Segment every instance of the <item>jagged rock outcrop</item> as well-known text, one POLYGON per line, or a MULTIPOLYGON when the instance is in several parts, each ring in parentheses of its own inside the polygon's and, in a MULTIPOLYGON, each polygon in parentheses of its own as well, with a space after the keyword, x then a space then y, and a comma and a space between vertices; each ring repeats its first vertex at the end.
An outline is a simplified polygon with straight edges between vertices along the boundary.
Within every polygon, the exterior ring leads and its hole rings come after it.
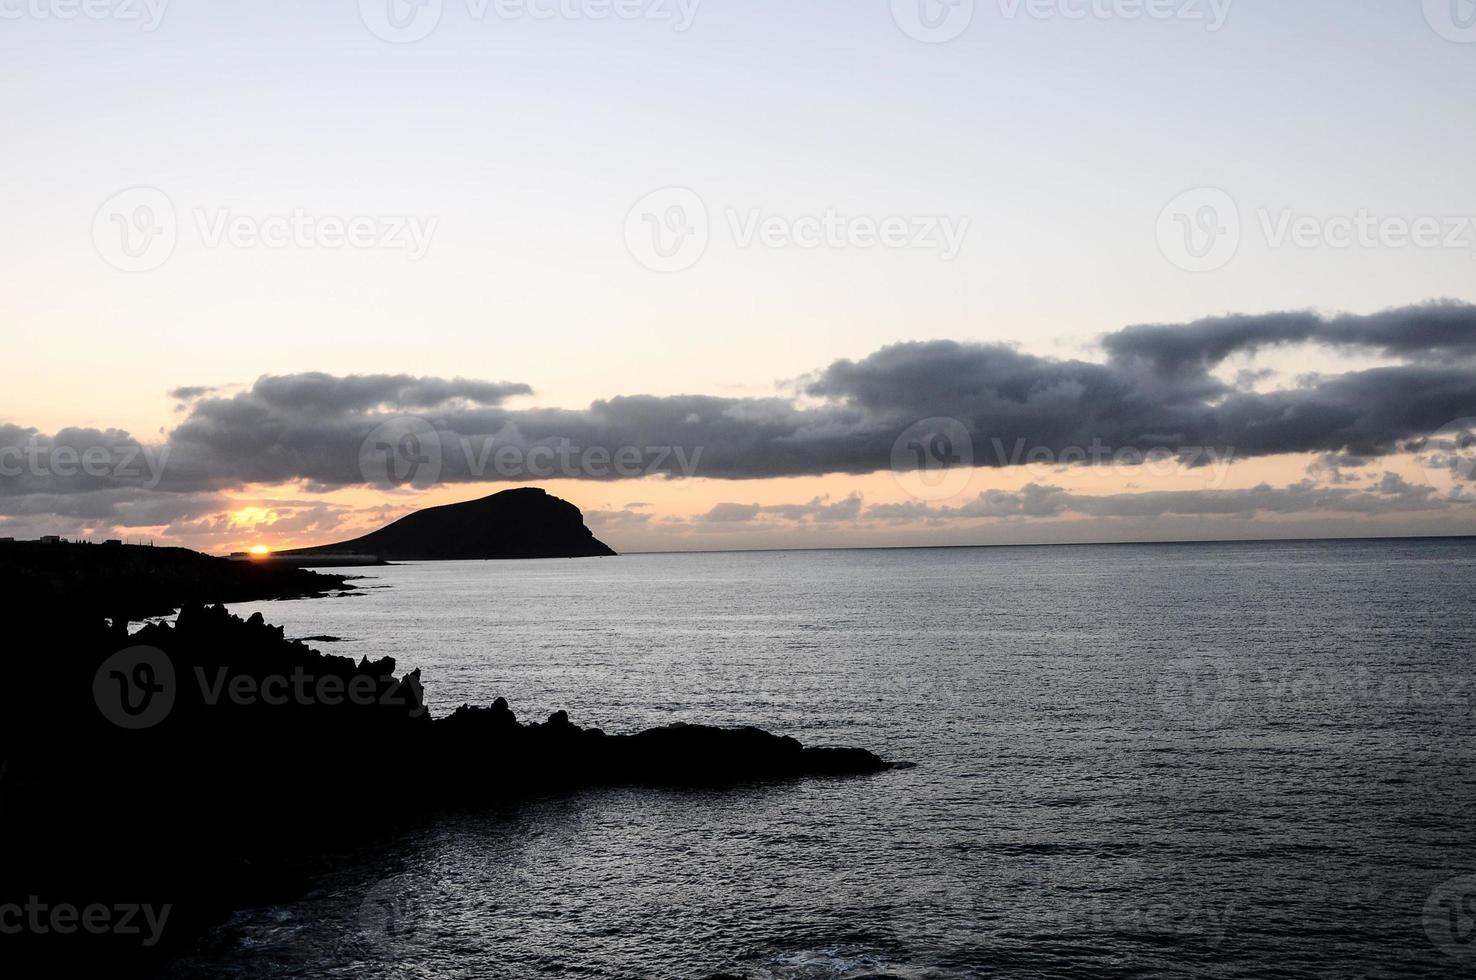
POLYGON ((711 785, 744 781, 877 772, 888 766, 868 750, 806 747, 794 738, 775 735, 756 727, 730 728, 677 724, 626 735, 610 735, 597 728, 582 728, 572 723, 565 711, 556 712, 543 723, 520 724, 505 700, 499 698, 489 709, 464 706, 433 724, 436 754, 474 765, 477 759, 495 758, 497 787, 552 787, 620 783, 660 785, 711 785))
POLYGON ((401 675, 393 658, 351 660, 314 651, 256 615, 244 621, 221 607, 186 606, 173 624, 155 622, 132 634, 98 616, 67 612, 65 605, 30 609, 31 621, 54 635, 17 647, 30 655, 13 659, 0 702, 0 848, 7 856, 0 903, 126 901, 169 905, 171 918, 162 946, 144 946, 138 936, 23 936, 21 944, 53 966, 77 955, 119 977, 139 972, 244 901, 289 897, 300 858, 330 854, 365 833, 380 832, 443 807, 505 802, 531 792, 613 784, 698 785, 878 772, 887 764, 863 749, 814 749, 758 729, 676 725, 623 736, 579 727, 560 711, 541 724, 521 724, 504 700, 433 719, 427 710, 417 670, 401 675))

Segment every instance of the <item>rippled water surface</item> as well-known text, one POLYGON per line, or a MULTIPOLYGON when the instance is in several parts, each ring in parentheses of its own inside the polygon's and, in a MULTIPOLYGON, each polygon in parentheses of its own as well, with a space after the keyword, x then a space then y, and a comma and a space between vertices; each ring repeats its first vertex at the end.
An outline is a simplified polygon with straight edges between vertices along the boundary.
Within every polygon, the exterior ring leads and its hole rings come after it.
POLYGON ((1476 544, 1438 541, 658 555, 572 561, 416 564, 370 570, 357 597, 245 605, 296 636, 341 636, 321 650, 419 665, 435 712, 505 696, 525 719, 567 707, 576 723, 622 732, 677 721, 756 724, 818 744, 858 744, 914 766, 867 778, 756 786, 723 792, 600 791, 427 821, 322 871, 297 902, 242 911, 176 976, 704 978, 720 972, 755 978, 913 977, 1467 975, 1476 965, 1476 889, 1458 879, 1476 872, 1472 645, 1476 632, 1476 544))

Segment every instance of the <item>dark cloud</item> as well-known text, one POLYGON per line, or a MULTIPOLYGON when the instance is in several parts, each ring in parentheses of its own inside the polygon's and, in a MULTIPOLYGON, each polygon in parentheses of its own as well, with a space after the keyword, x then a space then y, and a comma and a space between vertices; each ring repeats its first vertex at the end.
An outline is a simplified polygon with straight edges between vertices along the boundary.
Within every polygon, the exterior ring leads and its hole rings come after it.
POLYGON ((1164 491, 1101 495, 1077 494, 1058 486, 1030 484, 1017 491, 991 490, 957 506, 931 506, 921 503, 885 504, 866 508, 865 519, 897 523, 1007 518, 1052 518, 1072 514, 1097 518, 1153 518, 1171 516, 1212 517, 1252 517, 1264 514, 1283 515, 1313 513, 1372 514, 1430 511, 1469 505, 1470 501, 1454 501, 1438 497, 1432 488, 1410 484, 1393 472, 1386 472, 1380 481, 1368 488, 1320 487, 1309 482, 1280 488, 1263 485, 1246 489, 1164 491))
POLYGON ((1273 369, 1265 368, 1258 369, 1242 369, 1237 372, 1233 386, 1238 389, 1252 389, 1264 382, 1274 378, 1276 373, 1273 369))
POLYGON ((1316 482, 1336 485, 1362 482, 1362 474, 1344 472, 1348 470, 1358 471, 1372 464, 1373 460, 1369 458, 1345 454, 1324 454, 1308 466, 1308 475, 1316 482))
POLYGON ((758 516, 762 508, 758 503, 748 504, 725 502, 716 505, 699 519, 705 522, 710 523, 731 523, 752 521, 758 516))
POLYGON ((1145 325, 1126 328, 1103 339, 1102 346, 1115 362, 1143 362, 1164 376, 1201 375, 1234 354, 1299 343, 1313 343, 1333 348, 1364 349, 1387 356, 1427 361, 1476 356, 1476 306, 1450 301, 1441 301, 1368 315, 1326 317, 1310 312, 1292 312, 1255 316, 1242 315, 1205 319, 1185 325, 1145 325))
POLYGON ((186 386, 173 389, 166 393, 171 398, 182 401, 193 401, 218 390, 217 388, 208 386, 186 386))
POLYGON ((313 372, 294 375, 263 377, 242 397, 254 404, 288 412, 331 415, 385 408, 401 411, 432 410, 454 402, 495 406, 515 395, 532 395, 532 388, 525 384, 458 379, 450 380, 399 375, 369 375, 340 377, 313 372))
MULTIPOLYGON (((1476 415, 1476 306, 1436 303, 1360 317, 1289 313, 1219 318, 1178 326, 1133 326, 1102 339, 1105 361, 1045 358, 1002 345, 940 341, 891 345, 857 361, 840 360, 806 378, 792 398, 624 395, 596 401, 584 409, 509 408, 506 400, 532 392, 526 384, 390 375, 336 377, 320 373, 263 377, 243 391, 176 390, 196 396, 155 456, 167 455, 157 489, 179 493, 207 493, 256 484, 297 484, 309 492, 370 483, 361 449, 375 443, 410 446, 437 482, 524 482, 562 478, 605 480, 654 474, 732 479, 873 472, 911 463, 893 455, 909 428, 934 416, 957 420, 973 446, 954 447, 958 462, 997 468, 1038 461, 1015 453, 1015 447, 1058 454, 1099 444, 1112 452, 1204 448, 1234 459, 1292 453, 1371 458, 1387 455, 1463 416, 1476 415), (1229 356, 1292 343, 1313 343, 1381 355, 1398 364, 1309 378, 1263 393, 1216 377, 1214 371, 1229 356), (420 428, 412 441, 375 435, 391 418, 414 415, 420 428)), ((0 471, 0 494, 85 492, 115 486, 147 487, 150 474, 60 477, 35 471, 7 477, 0 471)), ((126 450, 141 447, 124 433, 74 429, 47 438, 32 430, 0 426, 0 447, 38 442, 111 444, 126 450)))
POLYGON ((170 447, 143 445, 124 431, 87 428, 67 428, 49 435, 32 428, 0 423, 0 498, 40 494, 81 494, 124 488, 154 489, 165 479, 170 447))
POLYGON ((153 527, 217 512, 229 505, 226 498, 213 494, 176 494, 139 491, 128 487, 69 494, 30 494, 15 496, 0 496, 0 516, 15 518, 51 515, 76 519, 80 523, 107 525, 122 527, 153 527))
POLYGON ((829 496, 819 496, 806 503, 768 505, 721 502, 697 519, 704 523, 745 523, 762 518, 793 522, 827 523, 856 520, 860 515, 864 500, 858 492, 834 502, 829 496))
POLYGON ((653 515, 634 508, 646 505, 627 505, 627 508, 617 510, 605 509, 588 510, 584 512, 585 522, 595 528, 617 528, 649 525, 653 515))

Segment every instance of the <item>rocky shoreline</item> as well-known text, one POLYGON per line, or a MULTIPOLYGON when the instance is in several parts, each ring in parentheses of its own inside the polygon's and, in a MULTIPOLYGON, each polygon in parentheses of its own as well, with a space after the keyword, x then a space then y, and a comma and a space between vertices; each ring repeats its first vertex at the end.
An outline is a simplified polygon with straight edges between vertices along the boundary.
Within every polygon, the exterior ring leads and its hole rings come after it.
MULTIPOLYGON (((501 804, 533 794, 605 785, 710 786, 754 781, 869 774, 889 765, 864 749, 810 747, 760 729, 676 725, 627 735, 576 726, 562 711, 539 723, 521 723, 504 700, 434 718, 426 708, 418 670, 400 674, 393 658, 355 660, 320 653, 255 615, 243 621, 220 606, 186 602, 174 622, 151 622, 130 635, 127 618, 174 602, 178 588, 142 602, 135 589, 124 602, 100 594, 99 576, 31 575, 26 623, 38 629, 27 656, 10 671, 0 718, 0 844, 13 858, 0 885, 0 906, 70 908, 80 918, 95 908, 169 909, 158 934, 31 929, 0 952, 44 957, 48 963, 105 964, 112 976, 145 975, 170 955, 189 948, 209 926, 240 905, 296 887, 301 861, 335 852, 351 831, 383 829, 445 808, 501 804), (40 626, 66 624, 47 638, 40 626), (65 581, 85 585, 68 593, 65 581)), ((289 570, 273 587, 315 588, 336 577, 289 570)))
POLYGON ((353 588, 347 576, 314 572, 299 568, 214 557, 182 548, 76 542, 0 541, 0 594, 17 609, 59 606, 70 612, 133 620, 166 616, 187 605, 318 597, 353 588))

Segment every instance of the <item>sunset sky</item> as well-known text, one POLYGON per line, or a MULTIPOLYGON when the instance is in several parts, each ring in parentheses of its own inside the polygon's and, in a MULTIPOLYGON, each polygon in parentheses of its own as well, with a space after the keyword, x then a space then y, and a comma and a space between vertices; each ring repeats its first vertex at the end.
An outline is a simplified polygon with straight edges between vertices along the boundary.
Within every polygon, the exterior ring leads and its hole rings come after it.
POLYGON ((214 552, 314 544, 353 535, 414 509, 532 482, 581 506, 594 532, 618 550, 997 543, 1476 532, 1468 467, 1451 469, 1440 448, 1476 407, 1476 128, 1470 125, 1476 30, 1459 0, 1371 3, 1349 18, 1347 0, 959 0, 562 0, 204 4, 110 0, 69 18, 57 0, 0 1, 0 80, 4 80, 0 321, 13 354, 0 395, 0 536, 138 537, 214 552), (374 479, 376 445, 419 447, 423 466, 403 486, 374 479), (527 472, 533 449, 561 445, 584 453, 574 471, 527 472), (609 474, 598 459, 628 447, 641 452, 640 475, 609 474), (908 462, 918 445, 953 465, 920 480, 908 462), (1094 443, 1126 458, 1094 466, 1072 458, 1094 443), (500 446, 515 451, 517 466, 490 464, 500 446), (1137 462, 1157 448, 1181 461, 1137 462))

